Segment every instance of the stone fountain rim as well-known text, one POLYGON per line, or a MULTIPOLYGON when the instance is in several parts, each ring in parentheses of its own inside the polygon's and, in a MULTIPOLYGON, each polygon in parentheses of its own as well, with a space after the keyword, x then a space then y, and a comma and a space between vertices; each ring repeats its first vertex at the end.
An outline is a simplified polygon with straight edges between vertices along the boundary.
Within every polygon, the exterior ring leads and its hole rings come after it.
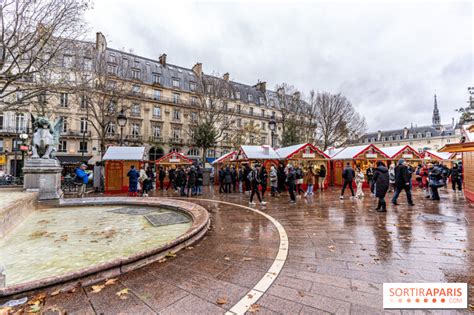
POLYGON ((210 217, 208 211, 203 207, 193 203, 185 201, 166 198, 159 198, 153 197, 143 198, 121 197, 99 197, 101 198, 63 199, 57 207, 66 207, 86 205, 91 206, 118 205, 134 205, 158 207, 174 210, 183 213, 192 218, 192 225, 187 231, 176 238, 160 246, 125 257, 119 257, 103 263, 97 264, 74 271, 36 280, 0 288, 0 298, 12 296, 42 289, 66 282, 77 282, 77 284, 89 285, 95 283, 129 272, 157 261, 163 258, 169 253, 175 253, 201 239, 205 234, 210 224, 210 217))

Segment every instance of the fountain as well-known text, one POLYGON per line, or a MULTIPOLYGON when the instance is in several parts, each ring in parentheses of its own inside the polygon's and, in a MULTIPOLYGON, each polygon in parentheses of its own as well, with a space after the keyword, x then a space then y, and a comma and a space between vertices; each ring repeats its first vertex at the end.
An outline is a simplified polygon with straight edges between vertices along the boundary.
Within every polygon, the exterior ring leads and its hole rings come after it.
POLYGON ((159 260, 192 244, 204 236, 210 224, 209 213, 202 207, 188 202, 162 198, 102 197, 75 199, 62 199, 60 187, 60 167, 54 155, 60 121, 53 124, 43 118, 33 119, 35 132, 33 139, 33 157, 26 161, 24 169, 25 179, 24 190, 3 188, 0 197, 0 297, 15 296, 60 283, 88 285, 122 274, 159 260))

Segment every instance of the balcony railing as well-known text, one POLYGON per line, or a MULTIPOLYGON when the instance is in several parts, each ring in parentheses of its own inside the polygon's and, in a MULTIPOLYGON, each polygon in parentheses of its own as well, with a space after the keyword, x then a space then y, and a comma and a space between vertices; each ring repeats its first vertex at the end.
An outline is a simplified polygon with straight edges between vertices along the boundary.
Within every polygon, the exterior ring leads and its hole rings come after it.
POLYGON ((157 143, 162 143, 164 142, 163 137, 159 136, 150 136, 149 139, 150 142, 157 143))
POLYGON ((91 131, 86 131, 84 132, 78 131, 69 130, 65 132, 61 132, 60 136, 63 137, 83 137, 83 136, 87 137, 91 137, 91 131))
POLYGON ((142 136, 140 135, 126 135, 126 138, 125 139, 129 141, 136 142, 142 142, 142 136))

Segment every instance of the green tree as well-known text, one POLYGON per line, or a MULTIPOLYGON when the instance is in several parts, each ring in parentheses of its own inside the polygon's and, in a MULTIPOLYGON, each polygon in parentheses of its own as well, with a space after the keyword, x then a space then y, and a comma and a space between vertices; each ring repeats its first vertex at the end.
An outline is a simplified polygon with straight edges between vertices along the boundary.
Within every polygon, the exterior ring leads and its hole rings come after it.
POLYGON ((303 139, 300 132, 301 124, 300 122, 295 119, 292 118, 287 120, 285 126, 286 124, 286 128, 283 130, 281 142, 282 146, 289 146, 301 143, 303 139))

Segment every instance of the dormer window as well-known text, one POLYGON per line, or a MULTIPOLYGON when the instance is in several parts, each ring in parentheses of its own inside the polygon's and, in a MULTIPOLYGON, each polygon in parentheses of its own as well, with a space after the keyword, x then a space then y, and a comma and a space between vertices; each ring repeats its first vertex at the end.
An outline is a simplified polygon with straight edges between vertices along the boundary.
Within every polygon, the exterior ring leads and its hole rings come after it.
POLYGON ((152 76, 152 82, 155 84, 161 84, 161 76, 159 74, 155 73, 153 73, 152 76))
POLYGON ((422 133, 418 133, 417 136, 418 140, 419 139, 423 137, 423 134, 422 133))
POLYGON ((195 91, 196 89, 196 83, 194 82, 190 82, 190 89, 191 91, 195 91))
POLYGON ((414 135, 413 137, 413 134, 409 134, 409 139, 413 139, 414 135))
POLYGON ((259 97, 259 104, 263 105, 264 103, 264 98, 263 97, 259 97))
POLYGON ((132 69, 132 79, 139 80, 141 76, 140 75, 140 70, 138 69, 132 69))
POLYGON ((179 88, 180 86, 180 80, 175 78, 173 78, 172 81, 172 86, 176 88, 179 88))
POLYGON ((253 102, 253 95, 252 94, 248 94, 248 102, 253 102))
POLYGON ((426 137, 431 137, 431 132, 426 132, 426 137))
POLYGON ((241 95, 239 91, 236 91, 235 93, 235 97, 236 99, 240 99, 241 97, 241 95))

